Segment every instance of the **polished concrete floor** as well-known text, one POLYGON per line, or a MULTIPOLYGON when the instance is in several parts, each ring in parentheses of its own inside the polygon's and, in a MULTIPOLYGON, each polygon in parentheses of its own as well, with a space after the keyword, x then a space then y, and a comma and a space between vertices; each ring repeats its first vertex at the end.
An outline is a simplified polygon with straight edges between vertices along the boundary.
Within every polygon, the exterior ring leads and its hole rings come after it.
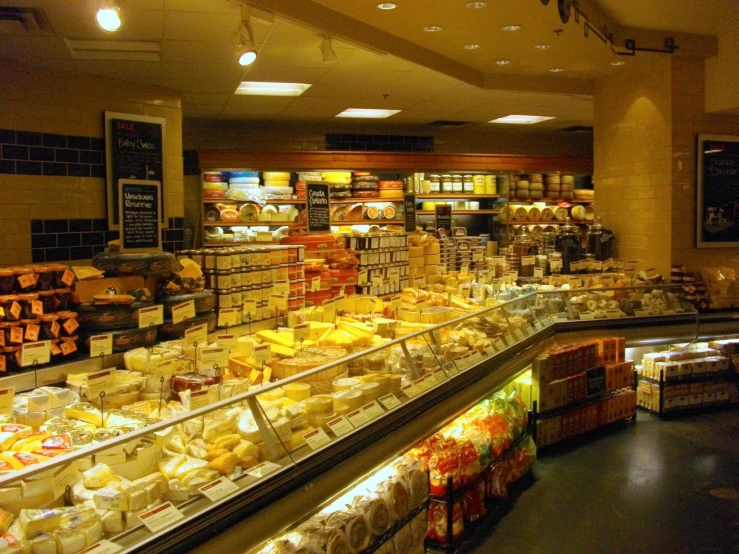
POLYGON ((739 409, 665 420, 639 412, 637 422, 624 422, 602 435, 545 450, 533 470, 533 481, 518 497, 510 511, 493 527, 484 530, 464 551, 483 554, 721 554, 739 552, 739 409))

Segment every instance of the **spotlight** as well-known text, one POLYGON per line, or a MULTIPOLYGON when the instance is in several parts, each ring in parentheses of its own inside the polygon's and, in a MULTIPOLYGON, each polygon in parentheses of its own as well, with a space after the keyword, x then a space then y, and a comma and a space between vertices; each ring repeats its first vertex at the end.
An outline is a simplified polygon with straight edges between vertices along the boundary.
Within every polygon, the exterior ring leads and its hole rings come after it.
POLYGON ((102 0, 96 13, 95 20, 99 27, 103 30, 110 33, 114 33, 120 30, 122 23, 120 11, 120 7, 115 0, 102 0))
POLYGON ((254 34, 252 26, 249 19, 249 15, 245 5, 242 9, 242 20, 239 24, 236 31, 232 34, 232 40, 237 50, 237 60, 240 66, 245 66, 252 64, 257 59, 257 53, 254 38, 254 34))
POLYGON ((325 35, 321 46, 319 47, 322 53, 324 63, 335 62, 339 59, 332 47, 332 41, 330 36, 325 35))

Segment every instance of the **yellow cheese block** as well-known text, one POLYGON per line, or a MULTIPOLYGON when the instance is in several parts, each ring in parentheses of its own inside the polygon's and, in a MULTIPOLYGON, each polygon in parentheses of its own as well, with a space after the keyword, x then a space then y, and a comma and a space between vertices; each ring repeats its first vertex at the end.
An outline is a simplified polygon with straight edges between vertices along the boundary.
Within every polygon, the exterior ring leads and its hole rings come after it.
POLYGON ((311 385, 304 383, 290 383, 283 386, 283 388, 287 397, 288 398, 297 402, 302 401, 310 397, 311 389, 311 385))
POLYGON ((440 254, 440 245, 438 241, 434 241, 425 244, 423 248, 425 255, 433 255, 440 254))
POLYGON ((441 260, 440 256, 441 255, 438 254, 434 255, 427 255, 423 258, 425 258, 425 265, 432 265, 439 264, 441 260))
POLYGON ((423 257, 424 255, 424 247, 422 246, 409 246, 408 249, 410 258, 414 258, 423 257))
POLYGON ((333 407, 333 398, 329 395, 318 395, 307 398, 301 402, 301 403, 306 413, 311 414, 325 414, 332 413, 333 407))
POLYGON ((332 331, 336 328, 333 323, 318 321, 310 321, 310 333, 309 338, 312 340, 317 340, 321 338, 328 331, 332 331))
POLYGON ((425 259, 423 255, 419 257, 414 258, 410 257, 407 264, 411 267, 409 268, 419 267, 423 267, 425 264, 425 259))
POLYGON ((266 342, 273 344, 278 344, 289 348, 293 346, 294 341, 291 333, 280 332, 280 333, 270 330, 264 330, 256 333, 257 336, 266 342))
POLYGON ((273 354, 277 354, 281 356, 287 357, 294 358, 297 353, 297 350, 280 344, 271 344, 270 348, 273 354))
POLYGON ((356 378, 341 378, 335 379, 332 383, 332 389, 334 392, 338 392, 352 389, 354 387, 361 384, 360 379, 356 378))
POLYGON ((263 180, 268 181, 279 181, 290 180, 290 172, 278 172, 266 171, 262 173, 263 180))

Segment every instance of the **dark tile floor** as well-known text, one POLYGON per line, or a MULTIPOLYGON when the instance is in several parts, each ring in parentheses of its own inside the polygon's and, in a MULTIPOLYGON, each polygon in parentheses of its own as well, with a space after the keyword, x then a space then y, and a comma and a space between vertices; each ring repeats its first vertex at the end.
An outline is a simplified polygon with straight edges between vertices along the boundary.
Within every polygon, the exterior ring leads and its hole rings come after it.
POLYGON ((710 491, 721 488, 739 492, 739 411, 733 410, 665 420, 639 412, 637 422, 625 422, 602 435, 545 450, 533 470, 533 483, 521 493, 513 507, 497 525, 486 531, 464 550, 478 554, 720 554, 739 552, 739 501, 716 498, 710 491))

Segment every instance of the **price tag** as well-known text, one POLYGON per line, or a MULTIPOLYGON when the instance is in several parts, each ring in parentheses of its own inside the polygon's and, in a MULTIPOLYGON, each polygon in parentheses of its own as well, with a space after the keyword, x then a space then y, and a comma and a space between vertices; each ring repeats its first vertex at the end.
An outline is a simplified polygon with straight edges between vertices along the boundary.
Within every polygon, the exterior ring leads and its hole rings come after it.
POLYGON ((351 423, 344 416, 340 416, 326 423, 332 432, 338 437, 345 435, 350 432, 354 429, 351 423))
POLYGON ((370 420, 380 416, 384 414, 384 409, 375 401, 373 401, 368 404, 362 407, 362 410, 368 418, 370 420))
POLYGON ((9 388, 0 389, 0 414, 7 414, 12 413, 13 408, 14 394, 14 387, 7 387, 9 388))
POLYGON ((150 532, 155 533, 159 531, 170 527, 172 523, 184 518, 184 516, 171 502, 167 502, 159 506, 139 514, 139 518, 149 530, 150 532))
POLYGON ((534 277, 536 278, 543 279, 544 277, 544 269, 540 267, 535 267, 534 270, 534 277))
POLYGON ((107 395, 117 393, 117 387, 115 370, 107 369, 87 374, 88 394, 89 397, 98 397, 103 392, 107 395))
POLYGON ((414 398, 420 394, 420 392, 417 388, 415 384, 411 383, 401 387, 401 391, 405 394, 410 398, 414 398))
POLYGON ((462 264, 460 269, 460 273, 469 273, 469 264, 462 264))
POLYGON ((376 287, 380 287, 383 285, 384 281, 383 277, 380 275, 373 275, 371 279, 371 284, 376 287))
POLYGON ((675 311, 673 310, 664 310, 660 313, 663 315, 677 315, 675 311))
POLYGON ((254 346, 254 360, 258 367, 261 367, 263 363, 269 363, 271 360, 271 349, 269 344, 263 344, 265 345, 254 346))
POLYGON ((417 312, 422 312, 427 310, 428 308, 428 303, 426 300, 422 300, 424 301, 417 302, 415 306, 417 312))
POLYGON ((306 323, 300 324, 294 326, 293 333, 294 342, 299 342, 302 340, 308 340, 310 335, 310 323, 306 323))
POLYGON ((189 396, 189 400, 185 404, 186 410, 192 411, 206 406, 210 404, 209 389, 205 389, 199 391, 191 392, 189 396))
POLYGON ((80 551, 78 554, 115 554, 123 550, 123 547, 117 544, 107 540, 102 540, 98 542, 85 549, 80 551))
POLYGON ((505 345, 500 337, 496 338, 495 337, 494 344, 495 348, 496 346, 497 351, 501 351, 505 349, 507 345, 505 345))
POLYGON ((478 351, 474 351, 470 357, 470 365, 475 365, 483 361, 483 357, 481 353, 478 351))
POLYGON ((73 485, 79 477, 79 474, 77 470, 76 464, 72 463, 61 467, 54 469, 52 475, 52 484, 55 498, 61 497, 65 492, 67 487, 73 485))
POLYGON ((358 409, 351 412, 347 414, 347 418, 355 428, 361 427, 369 422, 369 420, 367 416, 362 409, 358 409))
POLYGON ((390 303, 393 310, 397 310, 401 307, 402 303, 402 299, 400 295, 396 295, 396 296, 391 297, 390 303))
MULTIPOLYGON (((341 312, 345 311, 346 299, 345 295, 341 294, 335 298, 335 306, 336 312, 341 312)), ((343 292, 344 287, 341 287, 341 288, 343 292)))
POLYGON ((433 371, 432 375, 433 375, 437 383, 437 384, 441 384, 447 381, 447 377, 443 370, 442 369, 438 369, 433 371))
POLYGON ((218 310, 218 327, 233 327, 239 325, 238 310, 237 308, 223 308, 218 310))
POLYGON ((532 255, 528 256, 522 256, 521 259, 521 265, 531 265, 531 266, 535 265, 536 261, 536 257, 532 255))
POLYGON ((171 308, 172 319, 174 324, 176 324, 188 319, 193 319, 196 315, 195 305, 194 301, 190 300, 190 301, 179 304, 171 308))
POLYGON ((379 402, 388 410, 390 410, 402 404, 394 394, 391 393, 386 395, 379 398, 379 402))
POLYGON ((336 308, 335 304, 333 300, 324 302, 323 306, 324 310, 323 315, 323 323, 334 323, 336 316, 336 308))
POLYGON ((476 262, 478 262, 483 261, 484 257, 482 252, 478 250, 476 250, 472 255, 472 260, 476 262))
POLYGON ((237 336, 230 334, 224 334, 222 335, 216 335, 216 341, 217 345, 231 349, 235 348, 237 341, 237 336))
POLYGON ((94 358, 102 356, 107 356, 112 354, 113 346, 113 338, 112 334, 107 334, 103 335, 90 336, 90 357, 94 358))
POLYGON ((257 478, 263 478, 281 468, 281 466, 272 462, 266 461, 245 471, 246 474, 257 478))
POLYGON ((606 318, 610 319, 614 319, 622 317, 621 316, 621 310, 617 309, 608 309, 610 310, 606 310, 606 318))
POLYGON ((366 284, 367 282, 368 274, 369 273, 365 270, 358 272, 358 284, 366 284))
POLYGON ((163 324, 163 305, 158 305, 150 307, 138 309, 138 326, 140 329, 163 324))
POLYGON ((303 435, 303 437, 310 448, 314 451, 323 446, 330 443, 330 438, 322 428, 319 427, 303 435))
POLYGON ((158 362, 151 373, 155 381, 158 381, 161 377, 170 378, 174 374, 175 370, 175 360, 165 360, 167 361, 158 362))
POLYGON ((186 349, 192 347, 196 343, 199 345, 204 345, 208 344, 207 331, 207 324, 204 324, 191 327, 185 330, 184 337, 184 346, 186 349))
POLYGON ((276 309, 281 310, 286 310, 288 300, 287 296, 283 295, 271 294, 268 301, 268 310, 274 310, 276 309))
POLYGON ((420 277, 415 277, 414 280, 414 287, 420 289, 426 289, 427 287, 427 279, 424 275, 420 277))
POLYGON ((531 324, 525 329, 529 335, 533 334, 535 333, 537 329, 534 324, 535 322, 531 324))
POLYGON ((245 322, 253 321, 256 316, 256 309, 257 303, 255 299, 244 299, 243 309, 243 314, 245 322))
POLYGON ((289 281, 285 280, 276 280, 273 285, 273 290, 274 294, 280 295, 289 296, 290 290, 290 286, 289 281))
POLYGON ((321 287, 321 278, 319 277, 315 277, 311 279, 311 292, 316 292, 320 291, 321 287))
POLYGON ((582 320, 594 320, 595 316, 593 312, 587 311, 585 312, 581 312, 578 317, 582 320))
POLYGON ((553 324, 554 322, 553 317, 550 315, 548 315, 544 317, 544 325, 548 326, 553 324))
POLYGON ((229 479, 225 477, 221 477, 199 488, 199 491, 211 501, 215 502, 229 495, 240 488, 229 479))
POLYGON ((469 353, 454 361, 459 369, 464 370, 468 369, 470 365, 470 359, 471 355, 469 353))
POLYGON ((50 341, 42 341, 40 342, 26 343, 21 345, 21 366, 24 367, 30 366, 35 364, 45 364, 50 362, 50 341))
POLYGON ((542 325, 538 320, 534 320, 533 323, 533 328, 536 330, 540 330, 542 329, 542 325))
POLYGON ((447 375, 450 377, 454 375, 458 374, 458 369, 455 363, 451 362, 448 362, 448 363, 444 365, 444 369, 447 375))
POLYGON ((212 370, 216 367, 221 368, 228 368, 228 357, 230 352, 228 348, 222 347, 209 347, 198 350, 198 370, 212 370))
POLYGON ((418 394, 420 394, 424 392, 429 389, 429 384, 426 382, 425 377, 423 377, 413 381, 413 384, 418 394))
POLYGON ((516 341, 520 340, 524 337, 522 330, 518 328, 514 327, 513 329, 512 327, 511 333, 514 337, 516 341))
POLYGON ((648 309, 634 309, 634 312, 635 316, 640 317, 646 317, 650 315, 650 313, 648 309))
POLYGON ((512 345, 515 341, 514 337, 510 334, 512 333, 506 333, 504 336, 505 342, 506 340, 507 345, 512 345))
POLYGON ((495 266, 504 266, 505 264, 505 256, 492 256, 492 261, 495 266))

